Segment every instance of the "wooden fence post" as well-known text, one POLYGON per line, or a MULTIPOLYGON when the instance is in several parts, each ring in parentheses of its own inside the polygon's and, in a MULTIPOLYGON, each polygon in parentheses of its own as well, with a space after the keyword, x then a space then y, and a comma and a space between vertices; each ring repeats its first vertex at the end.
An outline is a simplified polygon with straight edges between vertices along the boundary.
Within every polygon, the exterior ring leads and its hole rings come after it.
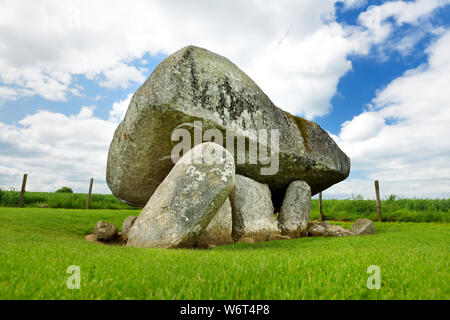
POLYGON ((23 178, 21 191, 19 200, 18 207, 21 208, 23 207, 24 197, 26 185, 27 179, 27 174, 24 174, 23 178))
POLYGON ((91 177, 90 182, 88 197, 87 202, 86 209, 90 209, 91 196, 93 184, 94 179, 92 178, 91 177))
POLYGON ((381 205, 380 199, 379 186, 379 181, 377 180, 375 180, 375 184, 376 200, 377 211, 378 217, 378 221, 381 222, 382 222, 381 205))
POLYGON ((323 214, 322 203, 322 192, 320 192, 319 195, 319 215, 320 221, 324 221, 325 219, 323 214))

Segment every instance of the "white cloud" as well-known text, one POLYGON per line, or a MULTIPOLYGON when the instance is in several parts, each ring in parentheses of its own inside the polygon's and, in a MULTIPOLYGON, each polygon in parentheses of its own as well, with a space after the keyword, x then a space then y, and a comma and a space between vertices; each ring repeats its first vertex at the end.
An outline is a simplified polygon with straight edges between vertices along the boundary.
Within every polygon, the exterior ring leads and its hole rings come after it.
POLYGON ((371 45, 377 44, 380 47, 376 47, 379 57, 383 60, 387 60, 389 56, 389 51, 398 51, 401 55, 405 56, 411 53, 417 43, 422 39, 429 34, 437 35, 443 32, 442 28, 434 26, 429 22, 430 17, 440 8, 446 5, 450 4, 450 0, 418 0, 414 1, 389 1, 377 6, 373 5, 363 12, 358 17, 358 22, 361 26, 353 35, 360 38, 359 43, 363 43, 366 49, 370 49, 371 45), (399 35, 394 32, 404 25, 408 25, 408 29, 403 29, 399 35))
MULTIPOLYGON (((330 100, 335 93, 339 79, 352 68, 347 56, 352 53, 367 54, 373 44, 382 43, 389 35, 393 26, 384 20, 391 16, 399 23, 415 23, 447 1, 417 1, 417 3, 391 2, 371 8, 360 16, 361 26, 343 26, 334 22, 336 0, 308 1, 285 0, 276 2, 258 1, 146 1, 142 0, 128 1, 28 1, 14 0, 0 2, 0 67, 1 81, 6 85, 16 86, 50 100, 66 101, 68 94, 80 95, 80 88, 74 85, 74 76, 83 75, 96 81, 105 88, 127 88, 132 82, 143 82, 146 70, 133 67, 133 61, 140 61, 145 54, 170 54, 188 44, 201 46, 226 56, 247 72, 280 107, 309 118, 326 114, 330 109, 330 100)), ((348 0, 343 2, 345 8, 355 8, 363 5, 364 1, 348 0)))
POLYGON ((340 138, 347 141, 366 141, 371 138, 376 136, 381 130, 385 125, 385 121, 382 116, 375 112, 365 112, 355 117, 350 121, 345 122, 342 126, 342 129, 340 134, 340 138))
POLYGON ((39 110, 35 113, 25 117, 16 124, 11 125, 0 122, 0 188, 20 188, 21 178, 24 173, 28 173, 27 191, 53 191, 63 186, 68 186, 79 192, 86 193, 90 177, 95 179, 94 192, 99 193, 110 193, 105 181, 107 154, 112 137, 118 123, 123 119, 133 94, 131 92, 126 98, 113 104, 108 121, 99 118, 94 115, 95 106, 83 106, 78 113, 68 116, 61 113, 39 110))
POLYGON ((94 107, 90 107, 82 107, 79 113, 71 116, 42 110, 27 116, 16 125, 8 125, 0 122, 0 187, 8 187, 12 186, 17 190, 20 186, 21 176, 24 172, 29 174, 27 189, 31 191, 53 191, 62 186, 69 186, 80 192, 86 192, 90 177, 94 178, 96 182, 94 191, 98 193, 109 193, 105 181, 106 159, 110 141, 116 126, 114 123, 100 119, 94 116, 94 107))
MULTIPOLYGON (((448 137, 450 137, 450 92, 448 88, 450 80, 450 30, 448 31, 426 50, 429 54, 428 63, 408 71, 402 76, 393 81, 373 99, 371 110, 366 111, 343 124, 341 132, 335 139, 352 160, 352 171, 368 171, 368 181, 376 179, 399 186, 403 182, 403 188, 392 188, 393 192, 398 194, 433 195, 450 196, 450 145, 448 137), (423 186, 419 181, 425 181, 423 186), (415 184, 407 181, 415 181, 415 184)), ((349 180, 330 189, 331 193, 340 193, 348 186, 356 186, 361 182, 349 180)))
POLYGON ((136 67, 123 64, 119 64, 119 65, 111 69, 105 71, 104 74, 105 79, 98 82, 103 87, 110 89, 119 88, 126 89, 133 82, 143 83, 145 80, 144 72, 149 71, 146 69, 137 69, 136 67))
POLYGON ((375 21, 382 22, 389 18, 394 18, 397 25, 401 25, 406 23, 415 24, 429 15, 435 10, 450 3, 450 0, 418 0, 414 1, 390 1, 378 6, 372 6, 365 12, 360 15, 359 19, 365 26, 368 21, 375 21))
POLYGON ((345 9, 356 9, 361 7, 367 4, 367 0, 345 0, 344 2, 343 0, 344 8, 345 9))
POLYGON ((109 117, 109 121, 116 123, 118 123, 122 121, 124 117, 129 105, 133 95, 133 93, 130 93, 127 97, 127 98, 114 103, 110 112, 109 117))
POLYGON ((319 28, 309 35, 304 35, 300 42, 294 37, 286 37, 282 41, 270 43, 249 65, 247 71, 279 107, 292 113, 302 114, 309 118, 327 113, 330 107, 330 99, 335 94, 339 78, 351 69, 351 62, 346 59, 347 54, 353 50, 353 44, 347 37, 349 33, 336 23, 330 23, 319 28), (324 48, 334 48, 328 51, 324 48))
POLYGON ((4 86, 0 86, 0 101, 3 100, 16 100, 19 95, 19 94, 15 89, 8 87, 4 86))

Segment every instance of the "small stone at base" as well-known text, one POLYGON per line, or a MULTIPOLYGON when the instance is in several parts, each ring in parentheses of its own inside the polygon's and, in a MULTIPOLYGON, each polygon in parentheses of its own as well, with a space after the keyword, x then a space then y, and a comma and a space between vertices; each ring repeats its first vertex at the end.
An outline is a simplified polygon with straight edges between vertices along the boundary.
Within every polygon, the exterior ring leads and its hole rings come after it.
POLYGON ((97 236, 94 234, 89 234, 85 236, 85 239, 86 241, 95 242, 97 241, 97 236))
POLYGON ((277 234, 273 234, 269 237, 269 241, 278 240, 288 240, 292 238, 290 236, 286 236, 277 234))
POLYGON ((253 239, 248 237, 244 237, 238 240, 240 241, 237 242, 242 243, 253 243, 256 241, 253 239))

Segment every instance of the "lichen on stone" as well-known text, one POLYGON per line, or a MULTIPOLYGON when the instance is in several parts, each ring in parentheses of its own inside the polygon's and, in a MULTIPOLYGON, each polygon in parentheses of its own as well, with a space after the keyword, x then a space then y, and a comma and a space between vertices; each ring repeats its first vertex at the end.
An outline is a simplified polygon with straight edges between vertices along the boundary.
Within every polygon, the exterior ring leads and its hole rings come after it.
POLYGON ((313 151, 309 144, 309 136, 308 129, 307 127, 311 125, 311 122, 305 119, 291 114, 292 113, 286 112, 286 114, 294 123, 299 130, 302 136, 305 148, 308 152, 309 152, 313 151))

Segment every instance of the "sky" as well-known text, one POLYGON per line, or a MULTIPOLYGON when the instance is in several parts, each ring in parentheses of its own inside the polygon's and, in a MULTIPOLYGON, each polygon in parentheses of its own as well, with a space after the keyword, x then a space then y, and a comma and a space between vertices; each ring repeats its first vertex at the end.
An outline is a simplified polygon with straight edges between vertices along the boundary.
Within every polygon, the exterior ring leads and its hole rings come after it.
POLYGON ((107 153, 115 129, 125 115, 131 96, 148 77, 157 65, 169 55, 187 45, 196 45, 227 57, 252 78, 279 108, 316 122, 329 133, 351 160, 352 168, 348 179, 324 191, 323 198, 350 198, 357 195, 374 199, 373 180, 379 180, 382 198, 394 194, 400 197, 450 198, 450 0, 382 1, 350 0, 291 0, 273 1, 209 0, 150 1, 146 0, 48 1, 0 0, 0 188, 19 190, 23 173, 28 173, 27 191, 52 191, 67 185, 77 192, 87 192, 90 177, 94 178, 94 193, 110 193, 105 180, 107 153))

